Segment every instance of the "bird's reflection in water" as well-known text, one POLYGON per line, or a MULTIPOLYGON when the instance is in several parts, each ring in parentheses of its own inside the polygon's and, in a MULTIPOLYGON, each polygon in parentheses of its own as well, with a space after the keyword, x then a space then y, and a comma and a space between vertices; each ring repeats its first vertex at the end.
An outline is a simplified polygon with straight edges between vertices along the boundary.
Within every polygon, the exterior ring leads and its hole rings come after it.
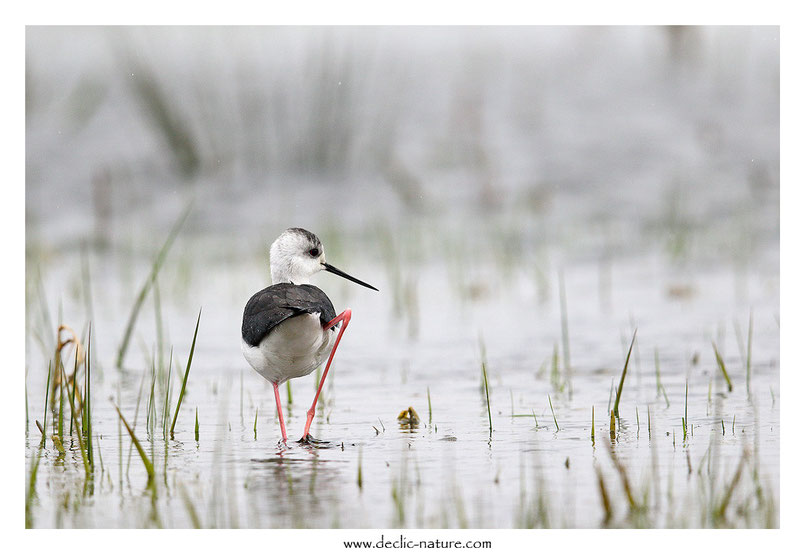
MULTIPOLYGON (((345 466, 341 461, 323 459, 318 451, 324 447, 297 446, 279 447, 272 457, 251 459, 246 484, 256 519, 255 525, 261 527, 285 527, 302 528, 330 520, 327 515, 332 514, 335 523, 338 517, 335 511, 345 466)), ((330 444, 325 448, 334 446, 330 444)))

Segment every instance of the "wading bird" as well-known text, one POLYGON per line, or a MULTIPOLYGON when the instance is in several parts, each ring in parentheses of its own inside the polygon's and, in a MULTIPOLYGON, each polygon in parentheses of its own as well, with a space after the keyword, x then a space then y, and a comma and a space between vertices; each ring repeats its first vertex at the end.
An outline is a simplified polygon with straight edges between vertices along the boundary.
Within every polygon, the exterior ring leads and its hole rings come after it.
POLYGON ((347 309, 337 316, 331 301, 321 289, 309 283, 311 276, 323 269, 363 286, 378 291, 374 287, 349 275, 326 262, 324 250, 320 240, 312 232, 299 228, 288 228, 274 241, 270 249, 270 261, 272 285, 254 294, 245 306, 242 324, 242 350, 246 359, 256 372, 269 381, 273 385, 283 442, 287 442, 287 437, 278 387, 289 379, 309 375, 330 354, 307 417, 305 427, 300 443, 318 443, 309 433, 318 399, 340 340, 351 318, 351 309, 347 309))

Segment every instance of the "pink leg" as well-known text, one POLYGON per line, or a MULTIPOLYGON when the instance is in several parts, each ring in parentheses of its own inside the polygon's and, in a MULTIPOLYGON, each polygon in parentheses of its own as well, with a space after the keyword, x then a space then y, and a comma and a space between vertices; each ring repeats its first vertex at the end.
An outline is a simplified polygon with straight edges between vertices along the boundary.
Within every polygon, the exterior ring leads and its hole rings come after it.
POLYGON ((331 321, 324 325, 324 329, 329 329, 336 325, 338 322, 342 322, 342 324, 327 363, 312 404, 310 408, 307 412, 307 418, 306 423, 301 441, 304 442, 308 440, 310 427, 315 414, 315 408, 330 366, 341 338, 351 318, 351 309, 348 308, 343 312, 331 321))
POLYGON ((279 419, 282 435, 283 440, 284 444, 287 440, 287 437, 281 405, 278 383, 274 382, 271 384, 273 385, 276 402, 277 411, 279 419))

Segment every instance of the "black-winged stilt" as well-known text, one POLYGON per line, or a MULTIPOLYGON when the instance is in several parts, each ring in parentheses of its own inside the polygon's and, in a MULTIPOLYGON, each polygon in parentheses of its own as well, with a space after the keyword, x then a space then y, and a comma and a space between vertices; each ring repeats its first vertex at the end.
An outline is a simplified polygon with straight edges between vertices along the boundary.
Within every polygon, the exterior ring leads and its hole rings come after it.
POLYGON ((278 386, 292 378, 308 375, 329 356, 312 404, 307 413, 307 420, 300 443, 313 443, 317 441, 310 436, 309 432, 318 399, 339 342, 351 318, 351 309, 347 309, 337 316, 331 301, 321 289, 309 283, 310 276, 322 270, 330 272, 377 291, 374 287, 349 275, 327 263, 321 242, 312 232, 299 228, 288 228, 274 241, 270 249, 272 285, 254 294, 247 303, 244 310, 242 326, 242 350, 246 359, 256 372, 272 383, 284 444, 287 439, 278 386))

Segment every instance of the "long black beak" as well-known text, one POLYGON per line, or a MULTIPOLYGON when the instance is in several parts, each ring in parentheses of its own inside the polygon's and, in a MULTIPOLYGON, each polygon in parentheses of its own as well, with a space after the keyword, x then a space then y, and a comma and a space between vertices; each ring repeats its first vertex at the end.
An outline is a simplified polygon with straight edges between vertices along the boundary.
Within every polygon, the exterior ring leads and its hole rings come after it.
POLYGON ((324 269, 329 272, 335 274, 365 287, 378 291, 378 289, 371 285, 355 278, 333 266, 327 263, 323 263, 324 269))

